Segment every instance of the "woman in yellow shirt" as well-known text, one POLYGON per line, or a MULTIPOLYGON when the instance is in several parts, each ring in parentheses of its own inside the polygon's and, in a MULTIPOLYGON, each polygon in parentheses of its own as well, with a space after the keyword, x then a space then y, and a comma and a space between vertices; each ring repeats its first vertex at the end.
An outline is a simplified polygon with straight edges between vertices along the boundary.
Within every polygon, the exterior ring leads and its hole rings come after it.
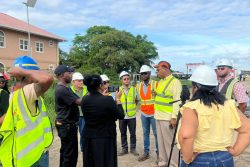
POLYGON ((181 167, 221 167, 223 166, 230 167, 234 166, 233 156, 240 155, 250 143, 250 134, 249 132, 250 126, 249 120, 239 111, 237 109, 233 100, 226 100, 224 96, 218 93, 215 88, 218 84, 215 71, 207 66, 199 66, 194 72, 190 79, 192 82, 192 93, 193 95, 190 101, 183 106, 180 110, 182 114, 181 125, 178 134, 178 141, 183 156, 182 157, 181 167), (238 131, 238 137, 233 147, 231 146, 234 130, 238 131))

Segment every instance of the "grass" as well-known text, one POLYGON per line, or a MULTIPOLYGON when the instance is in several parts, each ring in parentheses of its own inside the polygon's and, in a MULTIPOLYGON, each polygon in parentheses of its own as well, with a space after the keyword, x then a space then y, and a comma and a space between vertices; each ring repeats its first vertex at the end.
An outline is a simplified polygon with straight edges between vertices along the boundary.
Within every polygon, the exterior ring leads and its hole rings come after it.
POLYGON ((55 81, 53 84, 44 95, 45 104, 47 109, 48 115, 50 118, 52 125, 53 126, 54 126, 55 118, 56 118, 55 107, 55 94, 54 96, 55 87, 57 83, 55 81))

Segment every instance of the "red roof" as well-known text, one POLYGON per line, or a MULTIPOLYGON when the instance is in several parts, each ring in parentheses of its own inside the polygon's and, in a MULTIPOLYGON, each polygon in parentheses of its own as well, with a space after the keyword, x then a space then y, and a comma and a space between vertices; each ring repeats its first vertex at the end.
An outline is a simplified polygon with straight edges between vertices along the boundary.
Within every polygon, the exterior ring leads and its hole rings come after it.
MULTIPOLYGON (((0 13, 0 27, 4 27, 5 28, 14 30, 23 32, 27 32, 28 30, 28 24, 25 22, 8 15, 3 13, 0 13)), ((66 40, 59 36, 58 36, 47 31, 37 27, 30 24, 30 33, 36 35, 50 38, 55 39, 59 41, 64 41, 66 40)))

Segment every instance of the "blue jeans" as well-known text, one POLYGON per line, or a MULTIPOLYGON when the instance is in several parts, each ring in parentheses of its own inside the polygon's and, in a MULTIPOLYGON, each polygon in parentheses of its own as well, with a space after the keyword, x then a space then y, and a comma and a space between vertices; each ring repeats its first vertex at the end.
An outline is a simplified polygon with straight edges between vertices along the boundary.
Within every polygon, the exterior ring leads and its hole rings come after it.
POLYGON ((228 152, 226 151, 214 151, 216 152, 212 152, 202 153, 197 156, 192 163, 186 165, 184 161, 181 162, 181 167, 234 167, 234 163, 232 155, 228 152))
POLYGON ((41 157, 36 163, 31 166, 34 167, 49 167, 49 151, 47 151, 43 153, 41 157))
POLYGON ((151 124, 154 136, 155 136, 155 149, 158 154, 158 147, 157 136, 155 120, 153 116, 151 117, 147 117, 142 114, 141 113, 141 118, 143 131, 144 147, 144 153, 148 154, 150 150, 150 124, 151 124))
POLYGON ((83 116, 80 116, 79 119, 79 126, 80 140, 80 148, 83 153, 83 147, 84 149, 83 143, 84 145, 83 141, 84 142, 83 134, 83 130, 85 125, 85 121, 83 116))

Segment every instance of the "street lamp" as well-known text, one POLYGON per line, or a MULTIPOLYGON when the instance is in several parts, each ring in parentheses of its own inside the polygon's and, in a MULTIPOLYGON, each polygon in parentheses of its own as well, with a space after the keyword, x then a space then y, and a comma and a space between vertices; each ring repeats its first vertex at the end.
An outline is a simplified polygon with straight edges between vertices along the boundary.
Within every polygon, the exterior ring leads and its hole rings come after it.
POLYGON ((30 53, 31 58, 32 56, 32 50, 30 36, 30 32, 29 17, 29 13, 28 8, 31 7, 33 8, 35 5, 37 0, 27 0, 27 2, 23 2, 23 4, 25 4, 27 8, 27 16, 28 30, 28 50, 30 53))

